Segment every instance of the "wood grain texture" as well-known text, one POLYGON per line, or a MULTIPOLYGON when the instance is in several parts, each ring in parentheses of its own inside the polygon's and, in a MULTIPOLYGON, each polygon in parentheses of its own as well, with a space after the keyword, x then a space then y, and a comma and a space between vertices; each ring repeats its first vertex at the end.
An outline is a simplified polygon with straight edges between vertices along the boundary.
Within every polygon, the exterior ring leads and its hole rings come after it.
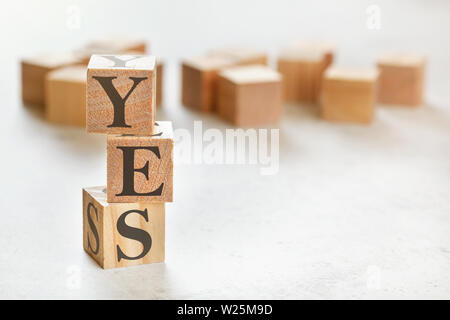
POLYGON ((156 82, 156 107, 162 106, 163 98, 163 81, 164 63, 159 59, 157 59, 157 63, 156 82))
POLYGON ((21 62, 21 79, 22 99, 24 103, 44 108, 45 104, 45 81, 47 73, 53 70, 64 67, 74 65, 81 64, 81 60, 74 55, 69 53, 65 53, 61 54, 46 54, 24 59, 21 62))
POLYGON ((72 66, 59 69, 49 72, 46 77, 46 102, 45 115, 47 120, 53 123, 68 125, 80 126, 84 127, 86 119, 86 67, 81 65, 79 66, 72 66))
POLYGON ((281 86, 281 75, 268 67, 255 65, 251 66, 238 67, 225 70, 219 74, 218 112, 219 116, 235 125, 244 127, 265 125, 277 123, 281 117, 282 109, 281 86))
POLYGON ((217 83, 218 73, 221 69, 229 67, 233 65, 233 63, 229 58, 208 56, 210 57, 198 57, 187 59, 182 62, 182 104, 187 107, 204 112, 210 112, 216 110, 217 96, 217 83))
POLYGON ((87 77, 86 114, 87 132, 114 134, 153 134, 154 115, 155 87, 156 83, 155 74, 156 63, 154 56, 139 56, 129 55, 115 56, 124 60, 133 59, 126 63, 126 67, 113 67, 114 63, 103 56, 93 55, 88 66, 87 77), (112 82, 115 89, 123 99, 132 88, 134 83, 131 77, 147 78, 139 83, 131 93, 125 103, 125 123, 132 127, 107 127, 113 123, 114 115, 114 109, 112 101, 100 83, 94 77, 116 77, 112 82), (132 58, 137 56, 137 60, 132 58))
POLYGON ((424 82, 425 66, 426 62, 424 57, 415 55, 396 54, 394 55, 386 55, 379 58, 377 64, 380 74, 379 80, 378 101, 385 104, 391 104, 409 106, 419 106, 423 104, 424 82))
POLYGON ((283 99, 287 102, 297 102, 315 103, 319 102, 320 93, 323 74, 328 67, 333 63, 333 52, 325 49, 319 46, 309 46, 307 47, 301 46, 286 49, 281 52, 278 59, 278 71, 283 75, 283 99))
POLYGON ((172 123, 168 121, 160 121, 155 123, 155 134, 152 136, 108 135, 107 140, 107 170, 108 202, 134 202, 138 201, 153 202, 172 202, 173 196, 173 134, 172 123), (162 186, 162 190, 160 195, 121 195, 124 189, 124 165, 128 158, 124 159, 124 151, 119 147, 157 147, 160 157, 150 150, 144 149, 135 150, 134 155, 134 163, 128 164, 129 166, 137 169, 149 166, 145 173, 135 172, 133 176, 134 191, 137 193, 148 193, 162 186))
POLYGON ((111 204, 106 201, 106 186, 92 187, 83 189, 83 249, 104 269, 164 262, 165 256, 165 203, 117 203, 111 204), (118 223, 120 216, 126 214, 125 221, 126 225, 146 232, 151 237, 151 246, 145 254, 144 246, 142 241, 132 239, 126 234, 121 233, 118 228, 118 223), (141 214, 134 212, 127 213, 129 210, 137 210, 146 212, 148 221, 141 214), (125 257, 119 253, 119 248, 122 253, 126 255, 125 257), (143 255, 140 259, 134 259, 140 255, 143 255))
POLYGON ((325 73, 322 92, 321 103, 321 115, 323 119, 331 121, 361 123, 367 124, 372 122, 374 115, 377 91, 377 84, 378 72, 375 68, 370 68, 363 70, 331 67, 325 73))

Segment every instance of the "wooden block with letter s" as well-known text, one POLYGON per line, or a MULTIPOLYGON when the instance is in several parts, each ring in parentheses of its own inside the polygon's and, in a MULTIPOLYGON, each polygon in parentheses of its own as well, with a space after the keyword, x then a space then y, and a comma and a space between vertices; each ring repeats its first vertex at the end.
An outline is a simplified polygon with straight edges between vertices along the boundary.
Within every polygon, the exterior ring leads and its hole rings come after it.
POLYGON ((155 134, 151 135, 108 135, 107 140, 107 186, 108 184, 107 196, 108 202, 172 202, 173 194, 173 134, 172 123, 169 121, 160 121, 155 123, 155 134))
POLYGON ((86 119, 86 66, 80 65, 66 67, 49 72, 46 78, 46 103, 45 114, 48 121, 59 124, 71 125, 84 127, 86 119))
POLYGON ((83 246, 86 252, 104 269, 154 263, 164 262, 165 256, 165 203, 117 203, 111 204, 106 201, 106 187, 83 188, 83 246))
POLYGON ((146 55, 93 55, 89 63, 87 72, 86 119, 86 132, 114 134, 144 134, 149 135, 153 134, 154 125, 156 61, 155 57, 146 55))
POLYGON ((389 55, 385 55, 379 58, 377 64, 380 72, 379 83, 378 101, 384 104, 392 104, 410 106, 420 106, 423 102, 425 63, 425 58, 419 55, 403 54, 393 54, 389 55))
POLYGON ((377 86, 378 72, 376 68, 368 68, 364 69, 350 68, 331 67, 325 73, 322 92, 321 103, 321 115, 326 120, 340 122, 368 123, 372 122, 374 115, 377 93, 377 86))
POLYGON ((238 126, 257 126, 278 123, 282 112, 281 75, 277 72, 265 66, 259 65, 253 65, 247 66, 236 67, 224 70, 219 74, 218 107, 218 114, 224 119, 238 126))
POLYGON ((22 99, 24 103, 41 107, 45 107, 45 87, 46 75, 51 71, 64 67, 74 65, 81 64, 80 60, 76 55, 65 53, 61 53, 59 54, 46 54, 24 59, 21 62, 22 99))

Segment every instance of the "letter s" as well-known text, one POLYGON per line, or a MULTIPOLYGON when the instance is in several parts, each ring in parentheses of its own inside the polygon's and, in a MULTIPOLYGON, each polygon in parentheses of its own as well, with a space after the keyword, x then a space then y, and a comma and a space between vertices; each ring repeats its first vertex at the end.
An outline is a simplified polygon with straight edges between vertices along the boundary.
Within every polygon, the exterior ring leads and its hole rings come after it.
POLYGON ((98 222, 98 211, 96 207, 90 202, 87 207, 87 215, 88 223, 92 231, 96 243, 95 250, 93 249, 88 235, 88 248, 95 254, 97 254, 99 250, 99 237, 97 229, 92 218, 90 214, 91 208, 93 208, 95 212, 95 215, 98 222))
POLYGON ((134 257, 130 257, 124 254, 117 244, 117 251, 118 263, 122 259, 133 260, 137 260, 143 258, 149 251, 151 247, 152 243, 152 239, 149 233, 141 229, 132 227, 126 224, 125 220, 128 215, 132 213, 136 213, 140 215, 148 222, 148 214, 147 209, 143 210, 130 210, 123 213, 119 218, 117 222, 117 229, 120 235, 124 237, 138 241, 142 243, 143 247, 142 253, 134 257))

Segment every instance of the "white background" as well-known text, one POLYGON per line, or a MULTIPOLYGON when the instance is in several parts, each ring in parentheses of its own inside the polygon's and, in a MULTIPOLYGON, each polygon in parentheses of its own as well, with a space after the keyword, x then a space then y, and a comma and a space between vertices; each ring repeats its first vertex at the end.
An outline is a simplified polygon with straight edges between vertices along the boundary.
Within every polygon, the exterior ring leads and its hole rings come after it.
POLYGON ((166 1, 56 1, 8 1, 0 12, 1 122, 2 148, 0 162, 0 298, 450 298, 450 60, 450 3, 446 1, 166 1), (81 187, 106 184, 105 136, 87 134, 81 129, 56 126, 46 123, 40 114, 22 107, 20 99, 20 57, 43 52, 67 51, 95 38, 111 34, 135 35, 149 40, 153 53, 166 59, 165 106, 156 114, 159 120, 172 120, 175 128, 192 128, 194 120, 203 120, 204 127, 230 127, 213 116, 194 113, 181 107, 179 101, 179 58, 203 53, 207 49, 227 45, 246 45, 267 50, 274 56, 279 48, 296 39, 323 39, 337 43, 337 64, 363 66, 372 65, 380 52, 409 51, 423 53, 428 57, 426 105, 418 110, 380 107, 371 127, 329 124, 318 119, 313 109, 287 104, 280 126, 280 172, 275 176, 263 177, 255 166, 180 165, 175 168, 175 203, 167 204, 166 241, 166 263, 103 271, 82 250, 81 205, 81 187), (381 8, 381 30, 371 30, 366 27, 366 7, 375 3, 381 8), (80 8, 80 29, 67 28, 68 9, 72 4, 80 8))

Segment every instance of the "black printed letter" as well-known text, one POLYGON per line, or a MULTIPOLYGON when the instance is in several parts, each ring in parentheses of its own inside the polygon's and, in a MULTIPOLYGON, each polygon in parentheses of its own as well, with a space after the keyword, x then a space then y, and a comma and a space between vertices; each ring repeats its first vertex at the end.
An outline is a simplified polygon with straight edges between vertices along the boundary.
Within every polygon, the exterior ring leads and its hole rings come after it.
POLYGON ((95 251, 92 247, 88 235, 88 248, 95 254, 97 254, 99 250, 99 237, 97 229, 94 223, 90 214, 90 209, 93 208, 95 212, 96 219, 98 222, 98 212, 96 207, 90 202, 87 207, 87 213, 88 223, 91 229, 96 242, 96 244, 95 251))
POLYGON ((137 172, 144 174, 147 180, 149 179, 148 170, 149 163, 148 160, 142 168, 134 168, 135 158, 135 150, 143 149, 148 150, 152 152, 160 159, 159 147, 155 146, 143 147, 120 147, 119 145, 118 149, 122 150, 123 154, 123 186, 121 194, 116 194, 116 196, 161 196, 164 185, 163 183, 156 189, 147 193, 136 193, 134 186, 134 173, 137 172))
POLYGON ((98 81, 105 91, 113 105, 114 111, 114 118, 113 123, 106 127, 123 127, 130 128, 131 126, 126 124, 125 119, 125 104, 127 100, 130 95, 141 81, 149 78, 145 77, 128 77, 133 81, 133 85, 124 98, 122 98, 112 83, 113 79, 115 79, 118 77, 105 77, 93 76, 94 79, 98 81))
POLYGON ((135 228, 128 225, 124 222, 129 213, 136 213, 140 215, 148 222, 148 213, 146 208, 144 211, 138 210, 130 210, 123 213, 119 218, 117 222, 117 229, 120 235, 124 237, 138 241, 142 243, 143 247, 142 253, 137 256, 133 257, 129 257, 123 253, 118 244, 117 247, 117 251, 118 263, 121 259, 132 260, 137 260, 143 258, 149 251, 152 245, 152 239, 149 233, 141 229, 135 228))

